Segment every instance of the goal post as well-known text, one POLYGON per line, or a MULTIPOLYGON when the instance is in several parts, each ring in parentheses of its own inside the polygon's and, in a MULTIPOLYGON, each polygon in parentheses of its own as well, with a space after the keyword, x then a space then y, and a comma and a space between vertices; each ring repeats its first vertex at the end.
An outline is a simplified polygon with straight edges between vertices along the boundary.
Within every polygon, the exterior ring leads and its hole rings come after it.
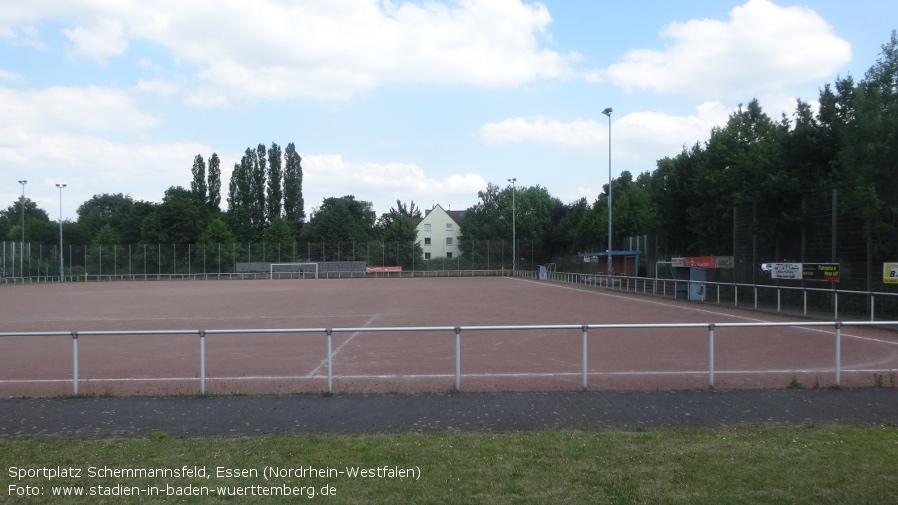
POLYGON ((270 279, 294 279, 311 278, 318 279, 318 263, 308 262, 304 263, 272 263, 270 266, 270 279))

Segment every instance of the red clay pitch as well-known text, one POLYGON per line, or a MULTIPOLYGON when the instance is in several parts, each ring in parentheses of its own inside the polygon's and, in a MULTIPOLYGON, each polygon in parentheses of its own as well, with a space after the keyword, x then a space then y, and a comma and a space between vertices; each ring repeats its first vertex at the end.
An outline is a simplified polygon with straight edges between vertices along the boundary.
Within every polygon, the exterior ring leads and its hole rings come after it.
MULTIPOLYGON (((0 332, 338 328, 457 326, 707 323, 786 321, 790 318, 684 301, 607 292, 575 286, 508 277, 455 278, 135 282, 79 283, 7 286, 0 288, 0 332)), ((455 335, 453 331, 427 332, 334 332, 332 343, 334 392, 398 392, 451 391, 455 384, 455 335)), ((709 341, 707 328, 680 329, 591 329, 588 338, 588 389, 681 389, 709 387, 709 341)), ((582 332, 575 330, 464 331, 461 335, 461 390, 579 390, 582 386, 582 332)), ((197 394, 200 387, 200 338, 195 335, 83 335, 78 338, 80 395, 197 394)), ((209 334, 205 341, 207 392, 219 394, 324 392, 326 388, 326 333, 209 334)), ((835 330, 831 327, 772 327, 764 328, 719 328, 715 330, 714 381, 716 388, 786 387, 794 377, 806 387, 828 387, 835 383, 835 330)), ((72 336, 0 337, 0 397, 70 395, 73 391, 72 336)), ((885 330, 849 327, 842 329, 842 386, 874 386, 879 376, 882 386, 894 386, 898 367, 898 334, 885 330)))

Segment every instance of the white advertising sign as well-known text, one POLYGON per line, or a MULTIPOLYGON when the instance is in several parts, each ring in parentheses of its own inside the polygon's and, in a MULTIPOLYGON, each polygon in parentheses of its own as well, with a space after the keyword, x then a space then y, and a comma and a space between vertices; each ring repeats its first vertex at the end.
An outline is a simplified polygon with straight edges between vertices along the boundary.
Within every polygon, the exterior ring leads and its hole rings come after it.
POLYGON ((773 264, 768 264, 770 268, 771 276, 774 279, 782 279, 801 280, 803 274, 802 263, 771 263, 773 264))

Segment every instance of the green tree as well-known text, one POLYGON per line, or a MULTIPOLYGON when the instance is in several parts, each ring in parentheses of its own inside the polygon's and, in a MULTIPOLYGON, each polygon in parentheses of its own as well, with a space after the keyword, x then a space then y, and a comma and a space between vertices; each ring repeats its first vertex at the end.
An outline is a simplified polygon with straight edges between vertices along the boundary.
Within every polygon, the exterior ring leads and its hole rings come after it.
POLYGON ((284 207, 285 219, 294 234, 298 236, 305 220, 304 201, 302 190, 302 183, 303 177, 301 163, 301 157, 296 151, 294 144, 290 142, 285 151, 284 192, 284 207))
POLYGON ((251 175, 251 188, 250 213, 252 225, 257 237, 261 237, 264 230, 267 226, 267 215, 266 186, 267 170, 266 149, 264 144, 258 144, 256 151, 252 151, 248 147, 247 151, 250 155, 251 175))
POLYGON ((41 224, 50 222, 48 214, 45 210, 38 207, 36 203, 27 197, 23 201, 20 196, 17 201, 4 210, 0 211, 0 238, 14 242, 20 242, 22 238, 21 228, 24 208, 25 232, 25 243, 46 243, 41 240, 46 235, 41 224))
POLYGON ((234 267, 234 248, 228 245, 235 243, 235 237, 228 228, 224 220, 220 217, 215 217, 209 223, 200 236, 199 243, 203 245, 203 255, 207 264, 206 268, 208 272, 214 272, 231 271, 234 267))
POLYGON ((206 165, 202 155, 197 154, 194 159, 192 170, 192 178, 190 190, 196 200, 205 203, 208 199, 207 190, 206 165))
POLYGON ((898 225, 898 194, 895 190, 898 185, 898 34, 893 30, 889 43, 883 45, 879 60, 866 72, 864 79, 854 89, 854 115, 850 117, 842 130, 842 148, 838 157, 844 182, 845 198, 848 208, 861 217, 866 225, 863 234, 855 239, 865 241, 872 241, 874 258, 881 261, 888 261, 898 244, 894 239, 898 225))
POLYGON ((497 240, 505 238, 501 225, 500 202, 500 191, 498 186, 492 183, 488 183, 487 188, 478 192, 479 202, 474 206, 467 209, 461 223, 461 242, 481 240, 497 240))
POLYGON ((658 160, 656 168, 649 183, 648 190, 656 219, 654 228, 645 231, 657 231, 660 242, 660 250, 667 255, 683 255, 690 251, 691 245, 694 241, 692 228, 689 219, 689 209, 693 204, 695 197, 693 189, 704 152, 698 142, 690 150, 685 148, 675 157, 658 160))
POLYGON ((210 211, 216 213, 220 212, 221 194, 221 181, 220 160, 217 153, 213 153, 209 161, 207 189, 208 192, 207 205, 210 211))
POLYGON ((567 255, 579 252, 585 252, 594 244, 598 242, 593 236, 581 236, 579 232, 581 222, 585 219, 589 209, 589 205, 585 197, 572 204, 557 204, 551 215, 552 224, 551 235, 551 250, 557 255, 567 255))
POLYGON ((119 245, 121 244, 121 239, 118 233, 114 230, 110 224, 105 224, 94 237, 92 243, 94 245, 108 246, 119 245))
POLYGON ((146 244, 192 244, 198 242, 200 236, 206 227, 208 219, 208 209, 194 198, 194 193, 180 186, 168 188, 162 201, 141 223, 141 241, 146 244))
POLYGON ((328 243, 345 242, 366 242, 374 237, 375 213, 370 202, 356 200, 354 196, 350 195, 338 198, 333 197, 324 199, 321 206, 313 216, 309 224, 310 230, 309 237, 312 242, 328 243))
POLYGON ((417 241, 417 226, 410 216, 403 214, 398 214, 384 230, 384 257, 387 264, 401 266, 405 269, 410 269, 417 265, 423 264, 423 249, 417 241))
POLYGON ((78 224, 89 243, 93 241, 93 237, 107 224, 119 235, 122 243, 131 244, 141 242, 141 221, 153 210, 153 204, 141 201, 134 201, 130 195, 106 193, 95 195, 77 208, 78 224))
POLYGON ((393 221, 400 216, 405 216, 410 218, 414 224, 418 222, 422 219, 422 212, 412 200, 409 205, 407 205, 397 199, 396 203, 396 207, 391 207, 389 211, 381 215, 377 222, 378 227, 385 230, 389 228, 393 221))
POLYGON ((235 242, 235 236, 229 229, 223 219, 216 217, 211 220, 202 233, 199 238, 199 243, 210 245, 217 244, 230 244, 235 242))
POLYGON ((273 142, 268 150, 268 178, 267 213, 269 222, 273 222, 274 219, 280 219, 282 215, 282 205, 283 197, 282 182, 283 176, 281 148, 273 142))
POLYGON ((265 230, 264 239, 266 243, 273 244, 291 244, 295 241, 289 226, 286 221, 279 217, 274 217, 269 227, 265 230))
POLYGON ((228 223, 230 228, 235 234, 239 241, 249 242, 255 240, 252 222, 252 200, 251 181, 252 165, 251 161, 252 151, 247 149, 239 164, 235 164, 229 184, 228 203, 228 223))

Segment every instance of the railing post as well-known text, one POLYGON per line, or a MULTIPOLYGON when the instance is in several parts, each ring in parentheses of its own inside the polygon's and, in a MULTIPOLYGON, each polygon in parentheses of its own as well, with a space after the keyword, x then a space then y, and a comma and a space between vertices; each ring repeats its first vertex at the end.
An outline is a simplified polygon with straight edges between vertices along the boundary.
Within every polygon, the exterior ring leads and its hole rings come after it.
POLYGON ((333 385, 332 362, 332 328, 326 328, 327 342, 327 367, 328 371, 327 376, 327 393, 332 395, 333 391, 333 385))
POLYGON ((838 294, 838 290, 835 289, 833 290, 834 294, 834 319, 838 320, 839 316, 839 306, 838 301, 839 299, 838 294))
POLYGON ((78 334, 77 330, 72 332, 73 348, 73 395, 78 397, 79 393, 79 385, 78 356, 78 334))
POLYGON ((842 323, 838 321, 835 324, 836 339, 835 352, 836 356, 835 367, 835 386, 840 388, 841 378, 841 331, 842 323))
POLYGON ((204 329, 199 331, 200 343, 200 395, 206 395, 205 364, 205 333, 204 329))
POLYGON ((781 313, 781 290, 778 286, 777 289, 777 313, 781 313))
POLYGON ((708 328, 709 326, 709 387, 713 389, 714 387, 714 341, 715 323, 709 323, 708 328))
POLYGON ((871 322, 875 321, 875 297, 873 293, 871 291, 870 296, 870 320, 871 322))
POLYGON ((588 325, 583 324, 582 327, 582 391, 587 391, 588 363, 587 343, 588 337, 588 325))
POLYGON ((460 339, 461 327, 457 326, 454 328, 455 334, 455 359, 456 357, 455 366, 455 392, 461 392, 460 383, 460 363, 461 359, 460 354, 460 339))

